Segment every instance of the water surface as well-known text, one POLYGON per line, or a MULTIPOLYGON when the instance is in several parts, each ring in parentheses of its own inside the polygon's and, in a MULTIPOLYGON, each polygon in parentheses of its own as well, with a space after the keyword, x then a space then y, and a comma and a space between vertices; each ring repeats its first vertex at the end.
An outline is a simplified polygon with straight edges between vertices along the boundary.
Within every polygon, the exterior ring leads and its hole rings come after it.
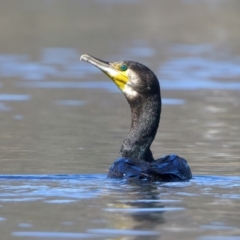
POLYGON ((9 228, 9 221, 13 221, 16 227, 11 234, 13 237, 52 238, 62 238, 66 239, 79 238, 114 238, 126 236, 136 238, 145 236, 157 239, 163 234, 168 234, 172 239, 185 232, 194 233, 198 236, 217 233, 228 234, 239 233, 238 218, 238 203, 240 198, 239 187, 240 177, 204 176, 195 176, 191 182, 179 183, 165 183, 131 182, 107 179, 104 174, 80 174, 70 175, 0 175, 1 187, 0 204, 2 204, 1 213, 5 218, 1 217, 1 225, 6 233, 9 228), (47 222, 51 222, 51 226, 39 221, 44 216, 48 218, 47 222), (14 215, 17 207, 21 208, 22 214, 18 216, 14 215), (222 208, 222 214, 219 215, 218 208, 222 208), (223 217, 224 212, 229 213, 228 217, 223 217), (210 220, 203 219, 211 214, 210 220), (179 224, 179 218, 185 219, 179 224), (55 211, 51 210, 54 205, 55 211))
POLYGON ((35 1, 2 1, 0 11, 0 47, 0 166, 0 225, 1 239, 162 239, 233 240, 240 239, 239 205, 240 199, 240 167, 239 163, 240 149, 240 68, 239 1, 99 1, 95 0, 79 1, 35 1), (171 153, 176 153, 186 158, 191 166, 194 178, 190 182, 174 183, 128 182, 106 178, 108 168, 117 156, 122 142, 130 127, 130 111, 126 100, 117 87, 101 72, 89 64, 79 61, 80 54, 88 53, 107 61, 134 60, 145 64, 155 72, 160 81, 163 104, 160 127, 152 148, 155 158, 171 153))

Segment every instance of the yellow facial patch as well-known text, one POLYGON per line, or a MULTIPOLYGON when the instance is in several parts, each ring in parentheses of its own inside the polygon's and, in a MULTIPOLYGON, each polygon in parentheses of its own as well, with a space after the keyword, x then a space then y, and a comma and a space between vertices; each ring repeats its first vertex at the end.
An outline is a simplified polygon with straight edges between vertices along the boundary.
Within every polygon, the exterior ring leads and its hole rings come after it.
POLYGON ((103 72, 108 75, 119 88, 123 91, 128 81, 129 81, 128 76, 128 70, 124 71, 123 72, 120 68, 121 64, 119 63, 111 63, 111 68, 106 68, 101 70, 105 71, 103 72))

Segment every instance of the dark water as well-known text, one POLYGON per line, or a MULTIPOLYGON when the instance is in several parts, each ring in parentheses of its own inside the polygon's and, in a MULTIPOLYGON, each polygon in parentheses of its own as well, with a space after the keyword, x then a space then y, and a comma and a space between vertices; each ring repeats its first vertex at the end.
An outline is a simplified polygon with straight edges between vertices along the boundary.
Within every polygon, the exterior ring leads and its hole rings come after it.
POLYGON ((1 1, 0 16, 0 123, 0 227, 1 239, 165 239, 232 240, 240 239, 240 119, 240 26, 240 1, 99 1, 95 0, 81 1, 74 0, 44 1, 1 1), (195 177, 189 182, 179 183, 168 183, 130 182, 106 179, 106 175, 110 165, 116 157, 122 142, 130 127, 130 112, 128 104, 116 86, 98 70, 90 65, 78 60, 82 53, 88 53, 105 60, 117 60, 127 59, 142 62, 151 68, 159 78, 162 90, 163 106, 160 128, 152 147, 155 157, 171 153, 176 153, 187 158, 195 177))

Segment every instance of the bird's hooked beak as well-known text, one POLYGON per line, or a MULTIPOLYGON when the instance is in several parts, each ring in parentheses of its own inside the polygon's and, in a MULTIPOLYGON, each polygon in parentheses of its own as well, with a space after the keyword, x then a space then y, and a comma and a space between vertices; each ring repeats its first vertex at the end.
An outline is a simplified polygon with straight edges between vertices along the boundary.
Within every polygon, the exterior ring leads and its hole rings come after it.
POLYGON ((126 70, 122 71, 120 68, 122 64, 119 62, 113 63, 104 61, 91 56, 86 54, 83 54, 80 58, 80 60, 86 61, 95 66, 101 70, 108 76, 112 79, 115 84, 116 84, 123 92, 126 86, 129 81, 128 74, 128 70, 126 70))

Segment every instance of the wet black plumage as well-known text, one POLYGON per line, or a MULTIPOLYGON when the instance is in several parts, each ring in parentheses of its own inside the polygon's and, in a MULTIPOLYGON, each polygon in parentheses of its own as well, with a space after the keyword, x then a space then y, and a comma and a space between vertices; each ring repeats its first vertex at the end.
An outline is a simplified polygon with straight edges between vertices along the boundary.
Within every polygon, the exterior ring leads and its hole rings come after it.
POLYGON ((128 158, 120 158, 113 163, 109 170, 108 177, 113 178, 126 178, 145 179, 155 181, 162 181, 166 182, 177 181, 184 181, 188 180, 192 177, 191 172, 186 160, 176 155, 172 154, 163 157, 150 163, 143 160, 134 159, 128 158))

